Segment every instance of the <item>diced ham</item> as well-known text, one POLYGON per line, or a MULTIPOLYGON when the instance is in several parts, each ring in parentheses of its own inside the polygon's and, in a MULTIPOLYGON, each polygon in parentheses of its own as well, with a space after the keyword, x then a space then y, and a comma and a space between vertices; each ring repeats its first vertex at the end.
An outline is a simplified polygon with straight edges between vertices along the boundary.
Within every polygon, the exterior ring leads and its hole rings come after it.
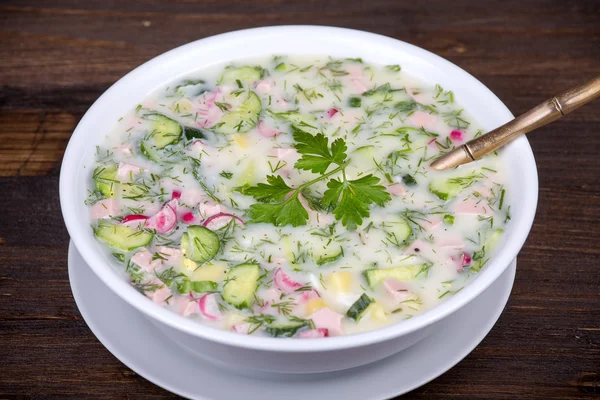
POLYGON ((162 207, 160 211, 146 220, 145 227, 149 229, 154 229, 157 233, 162 234, 166 234, 173 230, 177 223, 177 216, 176 212, 177 206, 177 200, 175 199, 169 201, 162 207))
POLYGON ((200 214, 205 218, 208 218, 224 211, 221 206, 217 203, 209 201, 205 201, 207 202, 200 203, 198 207, 199 207, 200 214))
POLYGON ((326 307, 319 310, 310 315, 308 318, 312 320, 316 328, 327 329, 330 336, 337 336, 342 335, 342 321, 343 315, 340 314, 326 307))
POLYGON ((197 301, 189 298, 190 297, 179 297, 176 304, 177 312, 181 315, 185 317, 195 314, 199 312, 199 306, 197 301))
POLYGON ((222 313, 219 307, 216 295, 212 292, 201 297, 199 301, 200 312, 202 316, 210 320, 218 320, 222 318, 222 313))
POLYGON ((105 199, 98 202, 93 205, 91 209, 91 213, 92 219, 99 219, 112 216, 116 216, 120 211, 118 202, 114 199, 110 198, 111 199, 105 199))
POLYGON ((474 215, 489 216, 493 214, 485 201, 471 199, 467 199, 460 202, 455 206, 454 210, 456 214, 461 215, 474 215))
POLYGON ((263 80, 257 81, 256 84, 255 90, 257 93, 262 95, 267 94, 271 91, 272 85, 272 83, 270 79, 265 79, 263 80))
POLYGON ((222 118, 224 112, 214 103, 222 98, 222 91, 218 88, 217 90, 203 93, 199 98, 200 107, 197 110, 199 116, 198 120, 198 126, 206 128, 210 127, 222 118))
POLYGON ((130 182, 132 179, 132 177, 142 172, 144 170, 137 166, 120 162, 117 169, 117 174, 116 176, 119 181, 124 182, 130 182))
POLYGON ((439 226, 440 226, 442 222, 441 218, 437 215, 430 215, 426 220, 420 221, 419 220, 419 224, 423 227, 422 228, 429 232, 433 231, 434 230, 439 226))
POLYGON ((153 254, 147 250, 141 250, 133 255, 131 258, 131 262, 137 265, 147 272, 151 273, 152 272, 159 269, 162 265, 161 259, 152 260, 153 254))
POLYGON ((397 183, 391 185, 387 187, 387 191, 392 195, 397 196, 403 196, 406 194, 406 190, 404 186, 401 184, 397 183))
POLYGON ((455 238, 444 240, 439 243, 440 247, 445 248, 461 248, 465 246, 465 242, 459 237, 455 237, 455 238))
POLYGON ((146 296, 156 303, 161 305, 172 295, 171 292, 167 286, 163 284, 164 283, 155 277, 146 284, 155 285, 161 285, 161 287, 153 291, 146 291, 145 294, 146 296))
POLYGON ((116 148, 115 153, 126 156, 127 157, 132 155, 132 145, 130 144, 122 144, 116 148))
POLYGON ((437 120, 437 116, 421 111, 415 111, 409 118, 411 123, 418 127, 422 127, 427 129, 435 126, 437 120))
POLYGON ((315 329, 311 330, 303 331, 298 334, 297 337, 302 338, 317 338, 328 337, 329 335, 328 329, 322 328, 318 328, 320 329, 315 329))
POLYGON ((257 128, 260 135, 267 138, 271 138, 276 136, 281 133, 267 122, 265 120, 261 120, 257 125, 257 128))
POLYGON ((350 81, 350 87, 354 90, 355 94, 361 94, 367 91, 368 89, 366 77, 364 73, 363 67, 360 65, 349 65, 344 69, 349 73, 350 81))
POLYGON ((275 273, 274 278, 274 282, 277 287, 286 293, 292 293, 297 289, 303 286, 302 284, 296 281, 288 275, 283 272, 281 268, 278 268, 275 273))
POLYGON ((156 249, 165 260, 160 260, 166 265, 178 265, 182 258, 182 254, 181 249, 164 246, 160 246, 156 249))
POLYGON ((199 189, 191 188, 193 189, 186 189, 181 191, 181 195, 179 199, 179 203, 185 204, 191 207, 194 207, 200 203, 205 197, 205 193, 199 189))
POLYGON ((383 281, 383 285, 387 293, 389 293, 398 303, 403 301, 407 299, 410 294, 410 287, 403 282, 396 279, 387 279, 383 281))

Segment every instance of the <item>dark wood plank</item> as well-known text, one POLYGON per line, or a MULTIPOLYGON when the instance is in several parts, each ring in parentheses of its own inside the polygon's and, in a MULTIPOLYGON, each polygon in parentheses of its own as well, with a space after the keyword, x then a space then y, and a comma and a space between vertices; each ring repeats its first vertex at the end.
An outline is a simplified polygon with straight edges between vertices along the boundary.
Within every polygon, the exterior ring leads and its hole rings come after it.
MULTIPOLYGON (((61 218, 58 196, 58 174, 63 150, 78 120, 98 96, 125 73, 158 54, 189 41, 231 30, 267 25, 298 24, 332 25, 372 31, 416 44, 451 60, 477 77, 518 114, 561 90, 600 73, 600 2, 593 0, 508 0, 501 2, 471 2, 466 0, 398 1, 294 1, 272 0, 146 1, 4 0, 0 7, 0 256, 0 398, 68 399, 73 398, 129 398, 164 399, 176 397, 144 380, 115 359, 91 334, 76 308, 69 288, 66 263, 68 236, 61 218)), ((450 372, 405 396, 409 399, 517 399, 597 399, 600 389, 600 169, 598 154, 600 150, 600 108, 596 102, 530 136, 540 176, 540 196, 535 225, 520 256, 516 282, 508 306, 494 329, 476 350, 450 372)))

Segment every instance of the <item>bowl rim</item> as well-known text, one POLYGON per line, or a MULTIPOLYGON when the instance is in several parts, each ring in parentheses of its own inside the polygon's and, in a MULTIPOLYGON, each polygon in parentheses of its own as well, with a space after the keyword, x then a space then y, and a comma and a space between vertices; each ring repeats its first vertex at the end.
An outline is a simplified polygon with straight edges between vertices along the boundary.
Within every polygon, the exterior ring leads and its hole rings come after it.
POLYGON ((130 284, 114 273, 109 273, 110 266, 98 255, 99 250, 93 246, 93 237, 84 230, 89 227, 87 221, 81 222, 74 214, 75 204, 76 182, 78 171, 77 156, 81 148, 86 146, 83 127, 100 106, 108 97, 125 89, 128 82, 147 71, 160 67, 161 63, 204 45, 214 45, 220 42, 234 41, 253 36, 276 36, 312 34, 343 36, 396 47, 413 56, 434 64, 449 74, 468 81, 505 120, 514 118, 509 110, 493 92, 467 72, 443 58, 421 48, 399 40, 370 32, 336 27, 305 25, 289 25, 254 28, 234 31, 205 38, 183 45, 159 55, 136 68, 117 81, 96 100, 79 122, 67 146, 61 167, 59 189, 61 208, 69 235, 87 263, 101 280, 126 302, 148 317, 187 334, 225 345, 256 350, 284 352, 306 352, 339 350, 353 348, 394 339, 424 328, 448 316, 478 296, 495 281, 517 255, 529 234, 537 208, 538 182, 536 165, 532 150, 526 138, 522 136, 507 147, 520 152, 521 171, 527 184, 524 189, 527 202, 521 205, 523 218, 511 221, 513 234, 508 237, 502 251, 495 254, 475 280, 470 283, 459 293, 442 303, 408 320, 371 331, 320 340, 284 340, 276 338, 250 336, 215 328, 187 319, 152 302, 135 290, 130 284))

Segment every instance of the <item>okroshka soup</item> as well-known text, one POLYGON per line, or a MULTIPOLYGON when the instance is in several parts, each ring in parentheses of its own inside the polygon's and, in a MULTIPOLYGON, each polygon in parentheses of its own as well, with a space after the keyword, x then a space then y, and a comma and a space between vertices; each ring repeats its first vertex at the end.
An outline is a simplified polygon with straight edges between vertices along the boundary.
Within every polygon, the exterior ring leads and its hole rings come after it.
POLYGON ((432 160, 482 132, 451 91, 421 82, 403 71, 400 65, 376 65, 350 58, 276 56, 248 59, 199 71, 152 94, 132 110, 127 110, 96 151, 96 164, 90 174, 87 200, 94 234, 122 265, 123 277, 155 303, 204 324, 244 334, 317 339, 366 331, 401 322, 437 305, 460 291, 484 267, 510 216, 504 167, 496 155, 445 173, 429 169, 432 160))

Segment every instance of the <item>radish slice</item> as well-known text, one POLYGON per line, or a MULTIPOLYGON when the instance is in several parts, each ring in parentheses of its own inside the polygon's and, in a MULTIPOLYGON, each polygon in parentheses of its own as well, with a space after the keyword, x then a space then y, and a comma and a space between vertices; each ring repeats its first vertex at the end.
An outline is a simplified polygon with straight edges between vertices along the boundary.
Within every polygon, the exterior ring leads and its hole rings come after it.
POLYGON ((131 214, 133 215, 129 215, 125 216, 122 220, 122 223, 126 224, 127 223, 135 221, 139 222, 139 221, 143 220, 147 220, 148 218, 147 216, 138 214, 131 214))
POLYGON ((335 108, 332 108, 327 111, 327 114, 330 119, 331 118, 336 115, 339 111, 339 110, 335 108))
POLYGON ((175 190, 172 193, 172 199, 180 199, 181 195, 181 191, 175 190))
POLYGON ((327 337, 329 336, 328 329, 322 328, 318 328, 320 329, 316 329, 305 331, 300 332, 298 335, 299 338, 318 338, 327 337))
POLYGON ((176 206, 177 200, 171 200, 163 206, 159 212, 146 220, 145 228, 154 229, 160 234, 165 234, 173 230, 177 223, 177 215, 175 210, 173 206, 177 207, 176 206))
POLYGON ((453 141, 461 142, 464 138, 464 135, 462 131, 458 130, 453 130, 450 134, 450 139, 453 141))
POLYGON ((203 222, 202 226, 212 230, 216 230, 221 228, 225 226, 234 218, 240 225, 244 226, 244 221, 240 218, 232 214, 226 213, 218 213, 208 218, 203 222))
POLYGON ((200 298, 199 302, 199 306, 201 315, 211 320, 218 320, 222 318, 222 313, 219 308, 217 300, 215 294, 207 294, 200 298))
POLYGON ((195 221, 195 217, 193 213, 191 212, 187 212, 182 215, 182 220, 186 223, 190 224, 194 222, 195 221))
POLYGON ((290 293, 303 286, 302 284, 294 280, 282 271, 279 267, 275 272, 274 281, 277 287, 286 293, 290 293))

